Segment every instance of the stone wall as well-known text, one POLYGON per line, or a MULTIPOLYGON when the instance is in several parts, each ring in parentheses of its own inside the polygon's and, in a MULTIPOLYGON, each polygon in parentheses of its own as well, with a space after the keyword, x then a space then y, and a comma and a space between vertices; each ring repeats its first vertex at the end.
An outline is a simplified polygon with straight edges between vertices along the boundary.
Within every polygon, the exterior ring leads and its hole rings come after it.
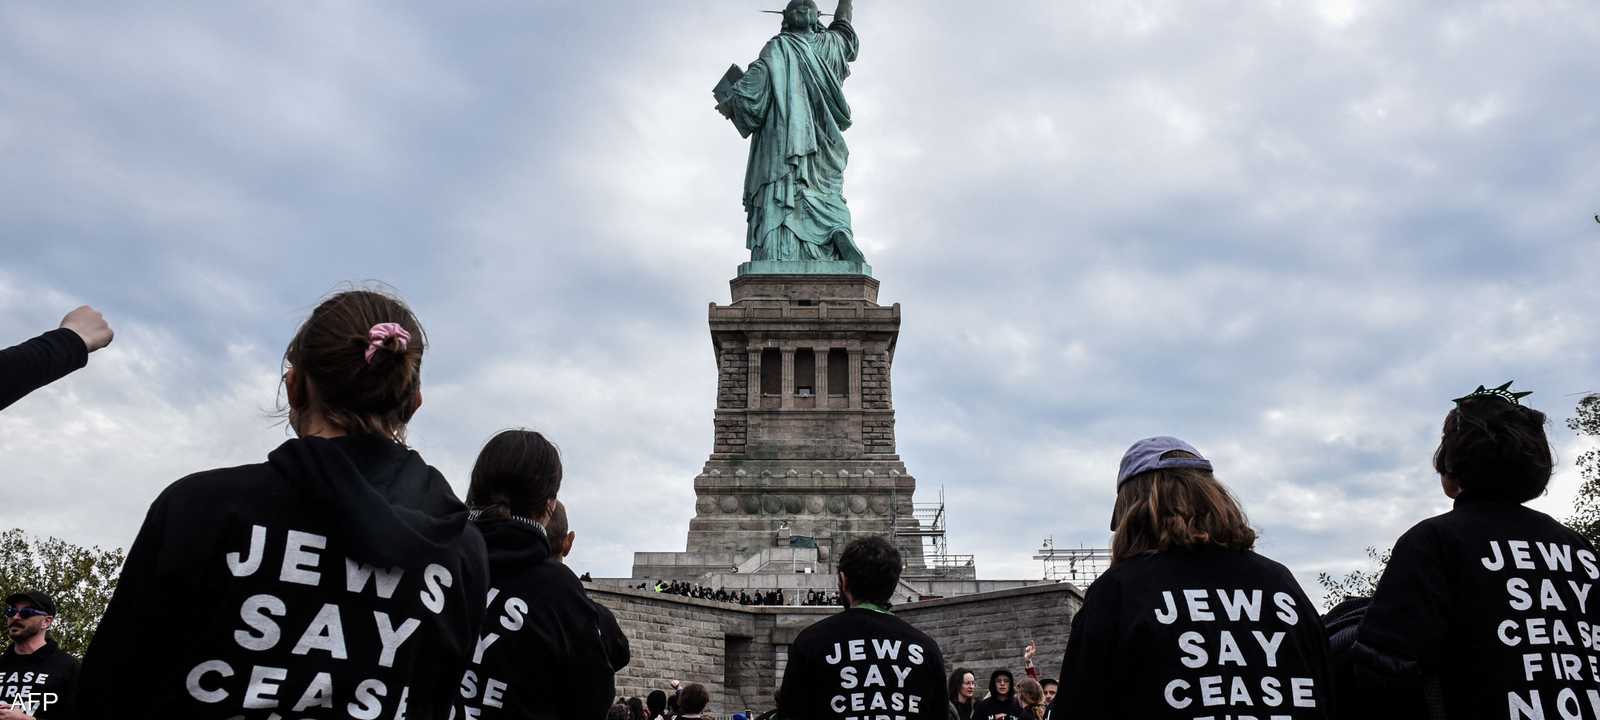
POLYGON ((898 608, 896 614, 928 634, 940 644, 947 662, 947 672, 956 667, 967 667, 978 677, 980 692, 986 688, 989 675, 994 669, 1005 668, 1022 678, 1023 649, 1031 641, 1038 644, 1038 652, 1035 661, 1043 677, 1053 677, 1059 672, 1072 619, 1082 604, 1082 593, 1070 584, 1060 583, 921 602, 898 608))
POLYGON ((889 353, 885 352, 875 352, 864 355, 861 364, 861 380, 862 408, 869 410, 886 410, 892 408, 890 381, 889 353))
MULTIPOLYGON (((630 589, 590 586, 590 596, 613 611, 631 644, 632 660, 616 679, 619 695, 644 697, 653 689, 668 689, 672 679, 704 684, 713 696, 711 711, 723 717, 738 709, 770 710, 787 658, 788 646, 802 629, 838 610, 819 607, 745 607, 630 589)), ((986 686, 989 671, 1004 666, 1021 677, 1022 647, 1031 639, 1039 644, 1038 666, 1045 677, 1058 673, 1071 621, 1082 601, 1081 593, 1069 584, 1054 584, 900 605, 895 613, 931 636, 941 647, 947 660, 946 673, 958 666, 971 668, 986 686)))
POLYGON ((749 367, 748 353, 739 348, 729 345, 720 349, 718 395, 718 407, 725 409, 743 409, 747 407, 749 387, 749 367))
POLYGON ((590 596, 613 611, 630 642, 631 664, 616 676, 617 692, 622 695, 643 697, 656 688, 669 692, 671 679, 704 684, 712 696, 711 711, 722 718, 742 708, 771 709, 781 670, 781 651, 799 630, 835 612, 836 608, 808 607, 746 607, 637 590, 590 586, 590 596))

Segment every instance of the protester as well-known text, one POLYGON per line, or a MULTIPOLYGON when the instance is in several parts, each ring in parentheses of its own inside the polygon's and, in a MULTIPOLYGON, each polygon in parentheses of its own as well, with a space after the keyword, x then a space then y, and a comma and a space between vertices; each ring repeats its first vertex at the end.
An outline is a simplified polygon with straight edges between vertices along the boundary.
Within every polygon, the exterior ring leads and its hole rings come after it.
MULTIPOLYGON (((1037 653, 1037 645, 1031 641, 1024 649, 1024 668, 1027 678, 1038 683, 1043 694, 1043 704, 1047 707, 1052 704, 1057 693, 1058 683, 1052 678, 1041 679, 1040 674, 1033 660, 1037 653)), ((1019 682, 1019 698, 1020 700, 1020 691, 1021 685, 1019 682)))
POLYGON ((690 683, 682 688, 680 703, 682 714, 678 715, 679 719, 690 720, 703 718, 705 709, 709 705, 710 697, 706 688, 698 683, 690 683))
POLYGON ((79 668, 78 660, 59 648, 48 632, 54 623, 57 609, 53 599, 48 594, 35 590, 14 593, 4 599, 9 645, 0 656, 0 720, 21 720, 29 718, 52 720, 75 718, 75 683, 79 668))
MULTIPOLYGON (((499 432, 484 445, 473 467, 467 501, 488 548, 492 588, 477 657, 460 684, 469 718, 492 708, 502 718, 599 717, 605 713, 614 693, 614 667, 609 657, 603 616, 576 576, 560 562, 545 524, 551 522, 562 480, 562 466, 558 450, 541 433, 521 429, 499 432)), ((637 720, 644 712, 629 702, 637 720)))
POLYGON ((647 717, 651 720, 670 720, 667 715, 667 695, 663 690, 653 690, 647 695, 646 700, 647 717))
POLYGON ((947 718, 943 656, 936 642, 891 613, 890 602, 904 564, 900 552, 882 536, 864 536, 849 543, 838 557, 838 586, 847 609, 819 621, 799 633, 792 644, 778 698, 779 709, 785 717, 797 719, 844 718, 888 713, 914 720, 947 718))
POLYGON ((155 499, 127 555, 118 584, 83 662, 79 700, 84 717, 201 717, 322 715, 444 717, 450 711, 483 616, 489 569, 482 537, 468 522, 468 511, 442 476, 404 443, 407 424, 422 404, 421 367, 426 341, 420 324, 405 303, 384 293, 358 290, 335 294, 319 304, 295 334, 284 356, 288 425, 296 435, 269 454, 266 463, 202 472, 177 481, 155 499))
POLYGON ((976 703, 976 678, 972 671, 963 667, 958 667, 950 674, 947 684, 947 698, 950 704, 951 716, 957 720, 972 720, 976 703))
POLYGON ((629 716, 630 720, 648 720, 646 709, 642 700, 636 696, 628 698, 627 703, 629 711, 629 716))
MULTIPOLYGON (((599 615, 600 634, 604 642, 607 658, 614 673, 628 666, 631 661, 631 650, 629 641, 612 612, 597 601, 593 606, 599 615)), ((565 565, 565 559, 571 552, 575 541, 576 533, 570 530, 567 509, 562 501, 557 500, 546 524, 547 538, 552 538, 555 552, 551 560, 565 565)), ((579 577, 580 583, 585 581, 585 577, 579 577)))
POLYGON ((1023 709, 1021 715, 1026 720, 1044 720, 1047 712, 1043 689, 1039 682, 1031 678, 1025 678, 1017 684, 1016 693, 1019 702, 1023 709))
POLYGON ((1222 717, 1326 718, 1330 716, 1326 642, 1320 618, 1289 570, 1252 551, 1256 537, 1238 503, 1214 477, 1211 463, 1189 444, 1168 436, 1137 441, 1124 455, 1117 479, 1111 567, 1090 586, 1071 627, 1055 704, 1056 718, 1135 719, 1222 717))
POLYGON ((89 306, 81 306, 70 312, 61 322, 58 328, 18 345, 0 351, 0 411, 38 388, 45 386, 86 365, 88 355, 110 344, 115 335, 101 313, 89 306))
POLYGON ((1544 493, 1555 465, 1545 430, 1546 415, 1520 403, 1527 392, 1513 392, 1508 384, 1459 397, 1445 418, 1434 462, 1444 495, 1454 500, 1452 511, 1419 522, 1399 538, 1361 622, 1355 647, 1358 677, 1372 682, 1354 693, 1374 703, 1349 709, 1376 717, 1422 714, 1423 700, 1446 717, 1555 718, 1593 717, 1600 699, 1600 684, 1593 653, 1600 624, 1600 602, 1590 593, 1600 575, 1600 561, 1590 543, 1549 516, 1522 505, 1544 493))
POLYGON ((989 694, 978 703, 974 711, 975 717, 984 720, 1014 720, 1021 717, 1022 708, 1013 691, 1014 677, 1010 671, 1005 669, 997 669, 991 673, 989 684, 989 694))

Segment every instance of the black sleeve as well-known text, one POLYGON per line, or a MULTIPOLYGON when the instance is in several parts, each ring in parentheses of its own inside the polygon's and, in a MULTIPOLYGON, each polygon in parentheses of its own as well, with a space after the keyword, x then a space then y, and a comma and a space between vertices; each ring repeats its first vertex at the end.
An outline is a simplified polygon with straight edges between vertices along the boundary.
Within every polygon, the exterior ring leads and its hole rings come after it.
POLYGON ((183 578, 189 562, 175 556, 174 550, 185 545, 169 538, 169 489, 153 503, 125 561, 114 592, 86 652, 78 676, 78 716, 95 720, 126 717, 130 698, 160 699, 161 693, 173 691, 168 675, 179 672, 174 655, 179 646, 170 635, 170 628, 164 623, 151 621, 171 616, 173 603, 192 596, 192 586, 183 578), (129 672, 129 668, 149 668, 154 673, 129 672))
POLYGON ((618 671, 628 666, 631 662, 631 648, 629 640, 612 612, 604 606, 595 603, 600 615, 601 636, 605 641, 606 654, 612 671, 618 671))
POLYGON ((571 649, 571 661, 565 668, 568 690, 564 695, 571 704, 563 717, 603 718, 611 705, 615 688, 614 675, 607 655, 601 615, 597 613, 591 617, 574 620, 569 640, 573 645, 571 649))
POLYGON ((921 697, 920 717, 929 720, 947 720, 951 707, 947 694, 947 690, 944 659, 941 649, 930 639, 924 661, 926 679, 923 687, 918 690, 921 697))
POLYGON ((89 351, 83 341, 72 329, 58 328, 26 342, 0 351, 0 409, 4 409, 28 394, 86 365, 89 351))
POLYGON ((1438 655, 1448 630, 1452 601, 1447 563, 1443 555, 1441 542, 1430 525, 1420 524, 1403 535, 1397 542, 1360 627, 1354 653, 1358 661, 1404 685, 1420 684, 1421 672, 1438 664, 1438 655))
POLYGON ((812 716, 814 681, 805 653, 800 651, 800 639, 798 636, 795 643, 791 645, 789 655, 782 682, 778 690, 778 708, 782 716, 787 720, 810 720, 812 716))
POLYGON ((1103 578, 1090 586, 1083 605, 1074 617, 1058 681, 1058 692, 1053 708, 1052 719, 1057 720, 1105 718, 1114 716, 1109 694, 1122 685, 1121 679, 1113 677, 1113 661, 1118 651, 1118 612, 1120 605, 1120 593, 1110 578, 1103 578))

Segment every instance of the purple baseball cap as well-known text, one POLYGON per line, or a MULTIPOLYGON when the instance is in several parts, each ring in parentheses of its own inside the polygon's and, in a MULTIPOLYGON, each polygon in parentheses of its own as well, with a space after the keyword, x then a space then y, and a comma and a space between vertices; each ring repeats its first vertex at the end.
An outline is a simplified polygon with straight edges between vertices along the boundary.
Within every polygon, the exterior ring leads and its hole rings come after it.
MULTIPOLYGON (((1156 436, 1137 441, 1127 450, 1122 458, 1116 485, 1118 491, 1130 479, 1140 474, 1156 470, 1172 468, 1194 468, 1212 471, 1213 465, 1193 446, 1178 438, 1167 436, 1156 436), (1196 457, 1161 457, 1165 454, 1177 450, 1185 451, 1196 457)), ((1113 532, 1116 526, 1116 519, 1113 514, 1111 525, 1113 532)))

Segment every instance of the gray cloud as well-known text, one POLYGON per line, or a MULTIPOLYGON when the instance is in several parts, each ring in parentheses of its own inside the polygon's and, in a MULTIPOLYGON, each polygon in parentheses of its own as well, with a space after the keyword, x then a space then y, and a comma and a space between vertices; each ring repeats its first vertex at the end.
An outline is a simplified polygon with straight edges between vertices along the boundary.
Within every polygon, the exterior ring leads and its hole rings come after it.
MULTIPOLYGON (((901 452, 927 495, 945 487, 954 550, 977 553, 985 576, 1037 576, 1030 550, 1048 533, 1064 544, 1102 544, 1117 455, 1141 435, 1177 432, 1211 453, 1264 532, 1263 548, 1301 574, 1350 568, 1417 519, 1444 508, 1427 461, 1449 396, 1515 376, 1557 420, 1593 381, 1596 235, 1600 108, 1579 80, 1597 75, 1600 11, 1575 3, 1289 3, 1248 8, 1209 2, 1040 3, 880 2, 857 9, 864 51, 846 88, 856 115, 847 188, 861 244, 905 320, 895 371, 901 452)), ((744 256, 739 195, 746 146, 710 107, 708 88, 728 62, 748 63, 775 22, 730 0, 684 5, 546 2, 503 7, 246 5, 204 9, 8 7, 0 11, 0 193, 0 336, 20 340, 46 328, 76 301, 104 307, 120 337, 82 373, 0 414, 0 475, 45 490, 27 506, 9 505, 2 522, 83 542, 126 544, 158 488, 195 469, 259 460, 284 434, 270 420, 280 348, 316 298, 342 281, 382 278, 412 301, 431 334, 425 403, 412 441, 461 488, 475 451, 494 429, 520 424, 546 429, 565 451, 580 564, 601 574, 626 574, 633 550, 680 549, 692 505, 691 480, 709 451, 714 380, 704 315, 744 256)), ((1560 512, 1577 481, 1566 469, 1540 508, 1560 512)), ((1553 424, 1565 462, 1583 447, 1553 424)))

